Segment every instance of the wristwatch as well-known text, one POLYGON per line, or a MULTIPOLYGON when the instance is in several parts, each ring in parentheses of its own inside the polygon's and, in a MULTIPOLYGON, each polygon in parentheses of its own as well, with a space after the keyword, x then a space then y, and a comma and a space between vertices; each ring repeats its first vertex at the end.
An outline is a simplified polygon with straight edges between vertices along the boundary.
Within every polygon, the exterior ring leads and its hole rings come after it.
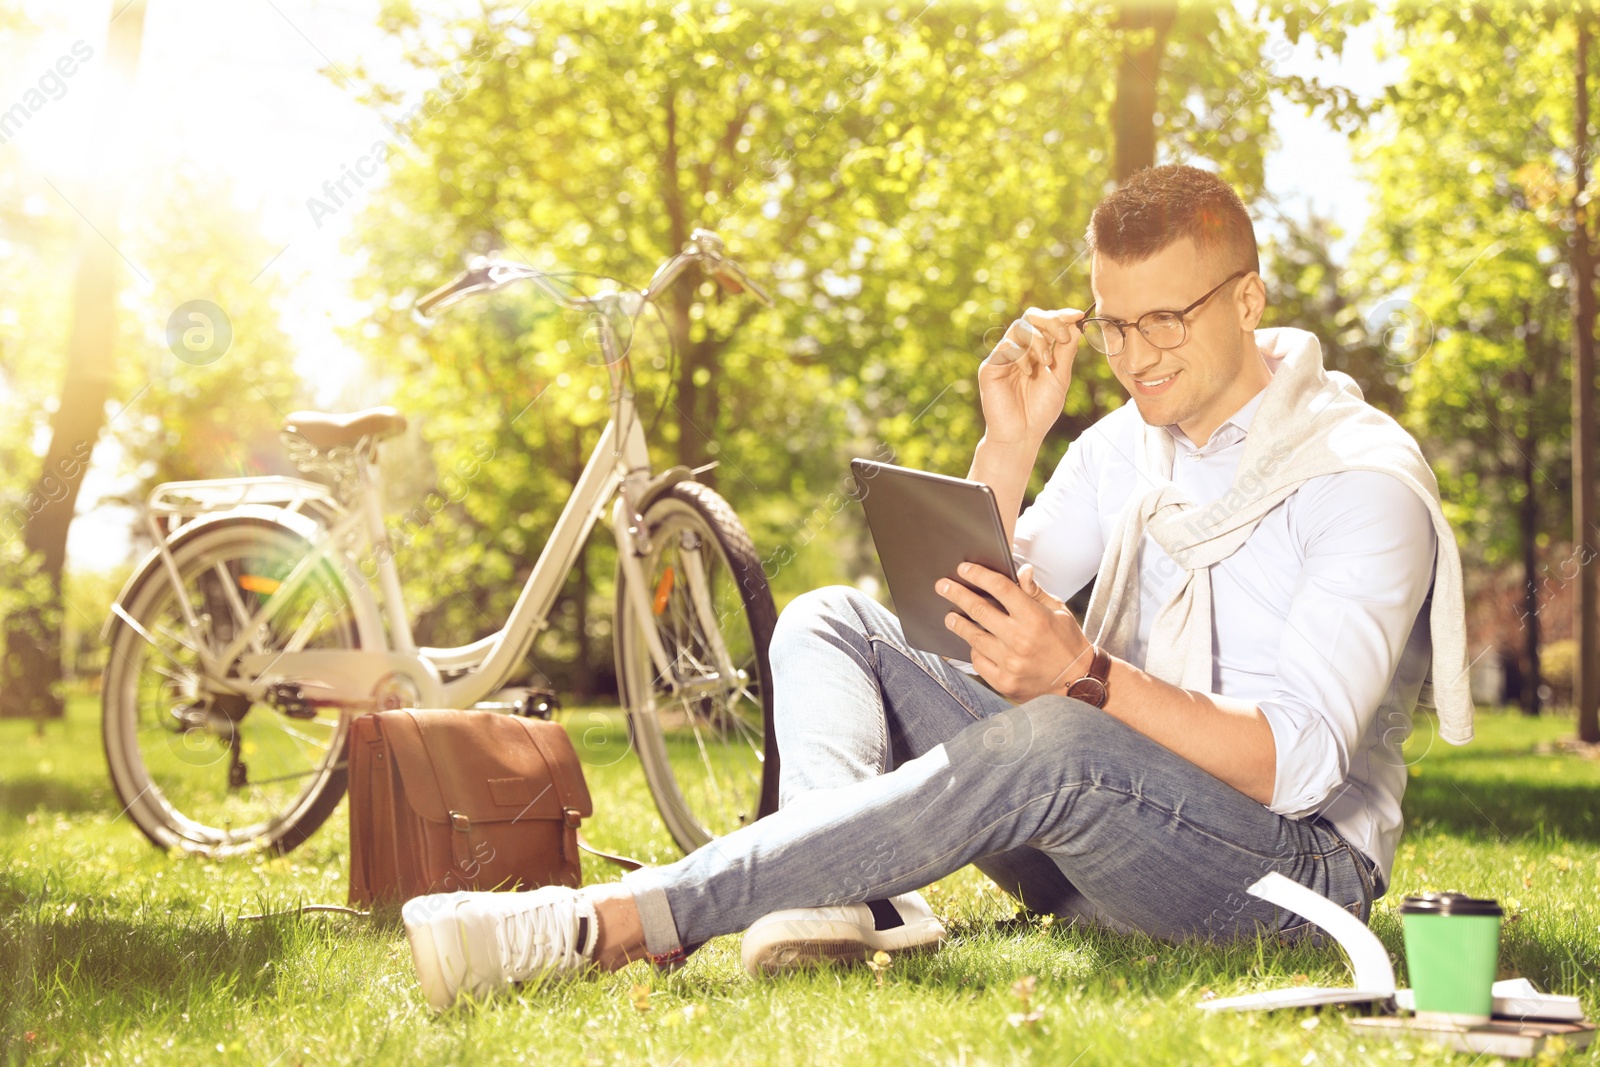
POLYGON ((1099 708, 1103 708, 1108 696, 1108 680, 1110 665, 1110 656, 1099 646, 1092 646, 1093 654, 1088 673, 1070 684, 1067 689, 1066 695, 1083 701, 1099 708))

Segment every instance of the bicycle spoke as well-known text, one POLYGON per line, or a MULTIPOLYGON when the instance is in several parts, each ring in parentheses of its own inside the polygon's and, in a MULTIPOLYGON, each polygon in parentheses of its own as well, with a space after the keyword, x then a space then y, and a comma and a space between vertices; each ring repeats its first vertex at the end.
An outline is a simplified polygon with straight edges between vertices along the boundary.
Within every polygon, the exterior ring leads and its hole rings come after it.
POLYGON ((706 779, 716 799, 720 802, 721 792, 717 783, 717 776, 710 763, 710 758, 705 746, 703 737, 697 723, 693 711, 688 712, 690 728, 694 736, 701 760, 706 769, 706 779))
POLYGON ((176 683, 184 685, 197 684, 199 680, 199 675, 187 671, 180 675, 158 664, 152 663, 150 669, 176 683))
POLYGON ((254 786, 259 786, 303 779, 317 773, 317 769, 313 768, 306 771, 268 778, 252 780, 250 784, 254 786))
POLYGON ((728 710, 729 716, 733 721, 735 729, 739 730, 743 735, 753 751, 762 753, 763 747, 762 739, 759 734, 755 733, 742 715, 730 707, 728 710), (751 737, 755 739, 754 743, 750 742, 751 737))
MULTIPOLYGON (((173 633, 164 626, 158 626, 154 632, 159 635, 165 637, 203 661, 203 656, 200 649, 173 633)), ((163 653, 172 658, 170 653, 163 653)))
POLYGON ((313 604, 306 618, 296 629, 284 646, 283 651, 290 652, 302 651, 321 624, 324 610, 320 599, 313 604))
MULTIPOLYGON (((232 613, 237 631, 242 632, 249 625, 250 617, 239 594, 236 577, 230 573, 225 565, 219 562, 213 569, 217 574, 224 591, 224 597, 232 613)), ((252 635, 250 642, 253 652, 260 653, 264 651, 261 636, 258 632, 252 635)))
POLYGON ((301 732, 284 722, 282 716, 271 716, 279 730, 293 738, 303 741, 306 745, 316 747, 324 751, 326 750, 326 743, 301 732))

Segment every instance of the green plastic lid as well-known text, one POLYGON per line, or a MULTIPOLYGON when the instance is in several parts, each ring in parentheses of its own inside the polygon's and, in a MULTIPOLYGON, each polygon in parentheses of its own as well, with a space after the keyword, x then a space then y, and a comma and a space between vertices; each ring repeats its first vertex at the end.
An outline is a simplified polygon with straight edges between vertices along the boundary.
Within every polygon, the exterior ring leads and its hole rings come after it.
POLYGON ((1467 894, 1451 891, 1447 892, 1431 892, 1405 897, 1399 910, 1403 914, 1463 915, 1477 916, 1503 916, 1503 910, 1496 900, 1491 899, 1475 898, 1467 894))

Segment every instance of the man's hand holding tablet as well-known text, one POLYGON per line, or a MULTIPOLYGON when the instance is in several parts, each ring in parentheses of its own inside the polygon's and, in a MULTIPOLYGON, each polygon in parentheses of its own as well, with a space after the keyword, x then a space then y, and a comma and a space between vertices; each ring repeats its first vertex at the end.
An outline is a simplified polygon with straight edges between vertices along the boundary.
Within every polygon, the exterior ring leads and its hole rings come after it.
POLYGON ((971 663, 981 678, 1002 695, 1019 703, 1047 693, 1064 694, 1068 684, 1086 674, 1094 649, 1067 605, 1035 583, 1033 564, 1024 564, 1018 572, 1018 581, 977 564, 963 563, 957 569, 960 577, 992 595, 1003 608, 1003 612, 956 581, 940 579, 934 590, 961 610, 945 615, 945 625, 972 647, 971 663))

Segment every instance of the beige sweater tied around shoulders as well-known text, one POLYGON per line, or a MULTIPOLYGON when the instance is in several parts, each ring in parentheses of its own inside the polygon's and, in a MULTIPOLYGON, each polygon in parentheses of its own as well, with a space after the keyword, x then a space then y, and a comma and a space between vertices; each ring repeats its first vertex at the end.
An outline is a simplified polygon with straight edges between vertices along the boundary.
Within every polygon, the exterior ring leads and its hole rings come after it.
POLYGON ((1314 334, 1297 328, 1257 329, 1256 342, 1264 357, 1281 360, 1250 425, 1231 491, 1207 505, 1197 506, 1171 483, 1176 444, 1166 427, 1142 424, 1136 437, 1136 464, 1155 486, 1129 502, 1107 543, 1084 622, 1084 632, 1113 655, 1123 657, 1137 631, 1139 603, 1139 547, 1146 531, 1187 574, 1152 622, 1145 671, 1183 689, 1211 692, 1213 635, 1210 567, 1242 547, 1261 518, 1308 479, 1347 470, 1377 470, 1394 476, 1418 493, 1429 510, 1437 537, 1434 578, 1430 593, 1431 663, 1418 703, 1437 707, 1441 736, 1450 744, 1465 744, 1473 737, 1473 708, 1469 686, 1463 584, 1456 538, 1441 509, 1437 479, 1413 437, 1391 417, 1366 403, 1358 385, 1348 374, 1324 369, 1321 346, 1314 334))

